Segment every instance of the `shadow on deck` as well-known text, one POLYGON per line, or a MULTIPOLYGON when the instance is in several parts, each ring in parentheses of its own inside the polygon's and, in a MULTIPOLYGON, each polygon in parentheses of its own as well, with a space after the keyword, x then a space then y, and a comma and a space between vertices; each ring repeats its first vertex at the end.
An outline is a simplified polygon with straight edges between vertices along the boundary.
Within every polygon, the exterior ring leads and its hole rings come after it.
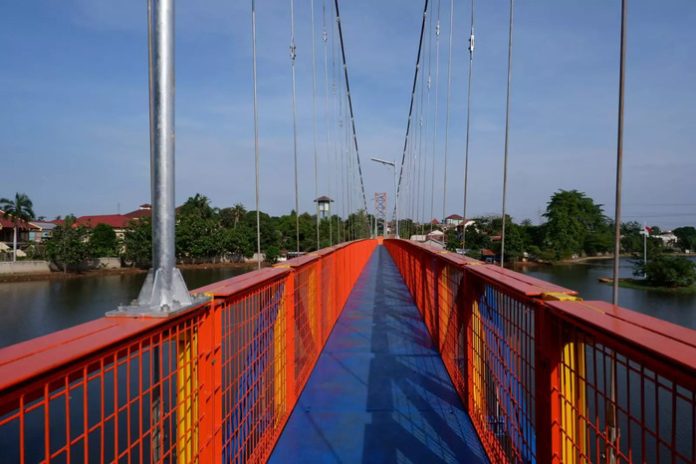
POLYGON ((278 442, 269 462, 274 463, 300 462, 327 463, 331 462, 350 463, 358 462, 391 463, 487 462, 483 449, 406 286, 386 249, 379 245, 356 284, 346 305, 278 442))

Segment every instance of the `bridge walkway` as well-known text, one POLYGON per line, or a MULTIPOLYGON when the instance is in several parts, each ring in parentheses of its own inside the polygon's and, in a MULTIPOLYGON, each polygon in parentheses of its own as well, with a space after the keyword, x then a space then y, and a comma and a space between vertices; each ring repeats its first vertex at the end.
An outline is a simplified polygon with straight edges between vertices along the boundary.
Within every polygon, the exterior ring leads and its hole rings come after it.
POLYGON ((270 463, 356 463, 390 463, 487 462, 483 449, 410 294, 387 250, 380 245, 370 258, 355 287, 271 456, 270 463))

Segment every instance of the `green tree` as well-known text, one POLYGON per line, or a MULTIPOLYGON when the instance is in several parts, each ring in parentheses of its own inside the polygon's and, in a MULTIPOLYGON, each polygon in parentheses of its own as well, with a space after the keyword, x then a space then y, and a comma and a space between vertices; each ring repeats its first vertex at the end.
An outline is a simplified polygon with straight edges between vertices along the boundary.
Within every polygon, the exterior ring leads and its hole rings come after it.
POLYGON ((231 227, 236 229, 239 224, 243 220, 247 213, 247 211, 244 206, 240 203, 236 203, 233 207, 229 208, 224 208, 220 210, 220 215, 223 227, 227 228, 231 227))
POLYGON ((678 247, 683 251, 689 250, 691 251, 696 250, 696 228, 691 226, 686 226, 682 227, 678 227, 672 231, 674 235, 678 237, 678 247))
MULTIPOLYGON (((505 253, 505 261, 515 261, 522 257, 527 245, 525 241, 525 235, 522 227, 514 223, 509 215, 506 215, 505 253)), ((490 222, 491 231, 495 235, 500 235, 502 232, 502 217, 493 217, 490 222)), ((500 241, 496 241, 491 244, 494 251, 498 254, 501 252, 502 236, 500 241)))
POLYGON ((129 262, 138 267, 148 267, 151 265, 152 253, 152 231, 151 220, 148 216, 135 220, 131 221, 128 227, 125 231, 123 240, 124 250, 124 258, 129 262))
POLYGON ((487 218, 476 218, 473 223, 466 227, 465 238, 465 245, 467 250, 466 254, 472 257, 476 258, 480 257, 480 251, 483 249, 487 249, 491 247, 491 238, 487 230, 488 222, 487 218))
POLYGON ((686 258, 679 256, 672 256, 662 255, 648 261, 648 263, 639 263, 634 270, 634 274, 639 275, 645 275, 647 281, 650 285, 662 287, 686 287, 692 285, 696 282, 696 263, 686 258))
POLYGON ((224 230, 223 235, 222 247, 225 252, 230 254, 235 261, 240 261, 245 257, 252 257, 254 248, 252 244, 251 237, 240 228, 226 229, 224 230))
POLYGON ((34 219, 35 215, 33 211, 33 206, 32 202, 26 194, 22 193, 16 193, 14 200, 5 198, 0 198, 0 209, 5 213, 3 214, 13 222, 13 261, 16 261, 17 253, 17 234, 20 221, 21 222, 27 222, 34 219))
POLYGON ((223 245, 222 240, 223 232, 218 212, 210 206, 209 198, 199 194, 188 199, 177 211, 176 230, 176 249, 177 257, 181 260, 208 260, 221 255, 223 251, 223 245))
POLYGON ((457 232, 456 228, 450 228, 445 233, 445 246, 448 251, 456 251, 456 249, 461 247, 461 234, 457 232))
POLYGON ((116 234, 112 227, 106 224, 98 224, 92 231, 89 240, 89 248, 90 254, 94 257, 101 257, 116 256, 118 249, 118 242, 116 234))
POLYGON ((70 215, 65 218, 62 225, 56 227, 53 232, 53 236, 46 242, 46 253, 49 259, 59 266, 66 272, 70 269, 77 269, 89 255, 88 238, 89 240, 89 230, 84 227, 77 225, 74 216, 70 215))
POLYGON ((607 235, 609 227, 608 221, 603 213, 602 206, 597 204, 583 193, 576 190, 560 190, 551 197, 544 216, 547 220, 545 231, 544 247, 553 251, 555 258, 560 259, 569 257, 574 254, 593 253, 610 250, 611 238, 607 241, 607 235))

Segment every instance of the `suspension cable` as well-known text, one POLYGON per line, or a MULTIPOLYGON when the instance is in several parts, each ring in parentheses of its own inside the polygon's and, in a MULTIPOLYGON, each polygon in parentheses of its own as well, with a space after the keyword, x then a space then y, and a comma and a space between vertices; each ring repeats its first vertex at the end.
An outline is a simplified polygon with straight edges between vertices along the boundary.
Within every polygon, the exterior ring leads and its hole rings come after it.
POLYGON ((504 154, 503 179, 502 210, 501 250, 500 266, 504 267, 505 248, 506 216, 507 175, 508 167, 509 126, 510 101, 511 81, 512 52, 513 36, 514 0, 510 0, 509 23, 508 63, 507 76, 506 116, 505 129, 504 154))
POLYGON ((343 35, 338 3, 338 0, 334 0, 335 12, 338 30, 344 74, 345 84, 351 123, 353 141, 359 174, 363 200, 364 209, 367 211, 367 203, 363 178, 360 159, 355 122, 353 107, 348 74, 343 35))
POLYGON ((475 44, 474 24, 475 0, 471 0, 471 23, 469 43, 469 65, 468 74, 467 97, 466 135, 465 150, 464 183, 463 214, 462 241, 462 253, 464 253, 466 242, 465 236, 466 232, 467 214, 468 173, 470 137, 470 125, 471 103, 471 87, 472 81, 473 59, 475 44))
POLYGON ((433 230, 432 217, 434 213, 435 181, 435 157, 437 141, 437 132, 439 108, 439 81, 440 59, 440 21, 441 1, 438 0, 437 7, 437 18, 435 30, 436 40, 436 57, 435 92, 434 118, 433 129, 432 166, 431 195, 431 207, 430 211, 431 221, 431 231, 433 230))
POLYGON ((261 249, 260 226, 260 161, 259 138, 258 108, 257 99, 257 70, 256 47, 256 1, 252 0, 251 5, 252 39, 252 47, 253 103, 254 127, 255 170, 255 196, 256 218, 257 257, 257 268, 261 269, 261 249))
MULTIPOLYGON (((317 120, 316 97, 316 44, 315 37, 316 33, 315 26, 315 21, 314 0, 310 0, 311 17, 312 53, 312 114, 313 142, 314 168, 314 191, 315 203, 319 195, 318 186, 318 165, 317 142, 317 120)), ((316 249, 320 250, 320 227, 319 204, 317 201, 316 222, 316 249)))
POLYGON ((425 0, 422 18, 420 37, 419 42, 412 88, 405 136, 403 148, 402 158, 399 170, 399 175, 397 189, 397 197, 399 196, 401 189, 401 185, 407 153, 407 149, 409 145, 409 139, 411 135, 411 130, 413 114, 414 104, 420 67, 424 33, 425 29, 429 0, 425 0))
POLYGON ((447 81, 447 98, 446 105, 445 128, 444 153, 444 169, 443 192, 443 211, 442 216, 444 221, 446 213, 447 181, 448 141, 449 124, 450 114, 451 87, 452 75, 452 60, 453 38, 454 16, 454 0, 451 0, 450 17, 449 43, 447 81))
POLYGON ((296 77, 295 68, 296 54, 295 31, 294 6, 294 0, 290 0, 291 24, 291 35, 290 50, 292 81, 292 106, 293 128, 293 146, 294 168, 295 207, 296 223, 296 250, 299 255, 300 251, 299 230, 299 200, 298 177, 297 129, 296 102, 296 77))

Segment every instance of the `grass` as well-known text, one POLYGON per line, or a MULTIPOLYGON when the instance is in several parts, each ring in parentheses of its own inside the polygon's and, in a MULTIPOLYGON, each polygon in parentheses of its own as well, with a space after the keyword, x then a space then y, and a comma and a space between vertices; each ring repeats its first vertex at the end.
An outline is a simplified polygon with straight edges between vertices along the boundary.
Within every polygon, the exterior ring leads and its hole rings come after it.
MULTIPOLYGON (((666 293, 687 295, 696 294, 696 284, 693 284, 687 287, 669 287, 653 286, 641 279, 627 278, 621 278, 619 281, 619 287, 624 288, 636 289, 650 291, 661 292, 666 293)), ((604 282, 611 286, 611 280, 608 282, 604 282)))

